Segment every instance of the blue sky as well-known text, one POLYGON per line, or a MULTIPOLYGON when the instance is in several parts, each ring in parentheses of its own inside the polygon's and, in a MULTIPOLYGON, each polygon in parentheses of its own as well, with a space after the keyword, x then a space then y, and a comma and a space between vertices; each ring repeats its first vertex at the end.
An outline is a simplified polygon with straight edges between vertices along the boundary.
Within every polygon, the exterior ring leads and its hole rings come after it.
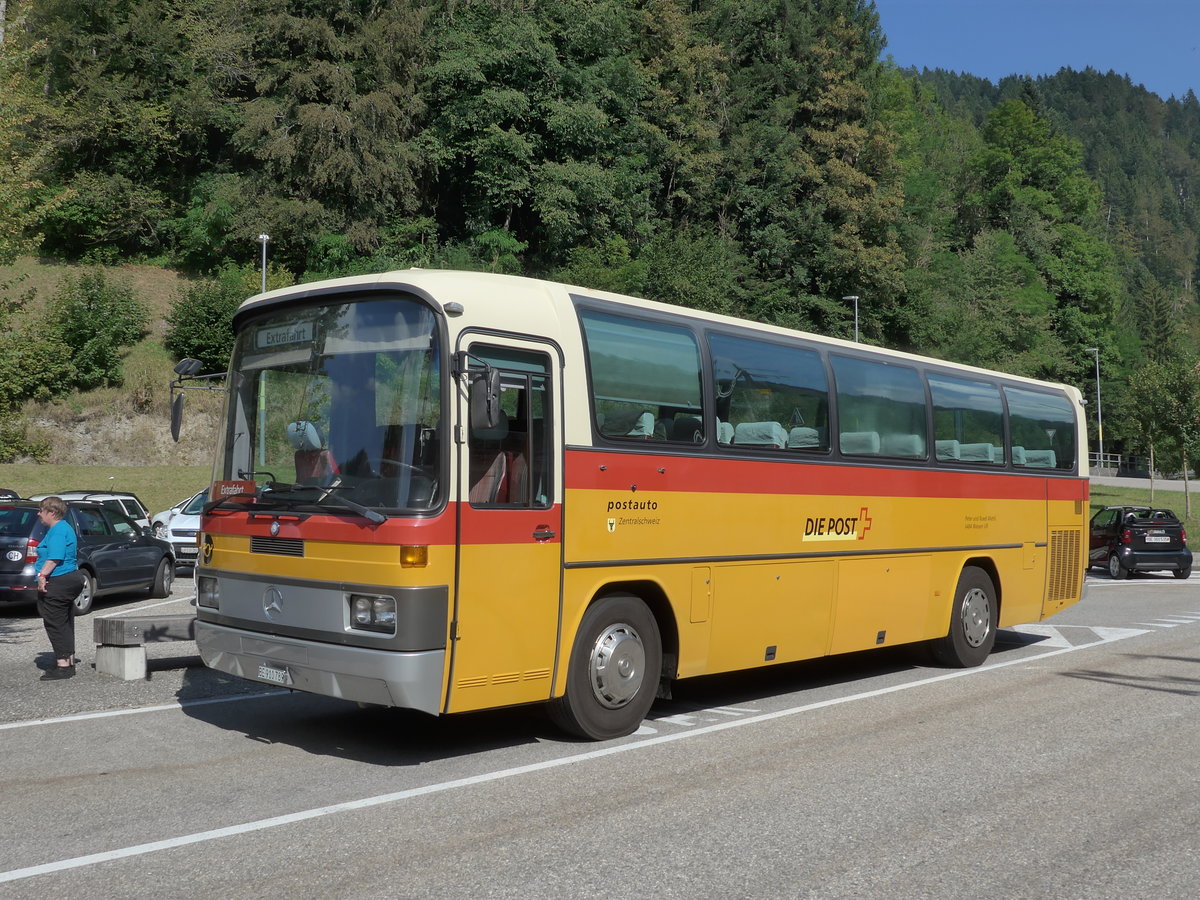
POLYGON ((1165 98, 1184 95, 1189 88, 1200 94, 1200 0, 875 0, 888 45, 884 52, 900 66, 939 68, 968 73, 996 82, 1008 74, 1050 75, 1065 66, 1078 70, 1090 66, 1102 72, 1113 70, 1165 98))

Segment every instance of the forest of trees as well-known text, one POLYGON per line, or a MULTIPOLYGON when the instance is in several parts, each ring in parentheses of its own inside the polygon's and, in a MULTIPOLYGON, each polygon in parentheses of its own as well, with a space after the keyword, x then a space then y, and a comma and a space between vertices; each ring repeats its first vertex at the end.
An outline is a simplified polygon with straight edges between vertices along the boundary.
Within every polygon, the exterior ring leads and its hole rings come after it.
POLYGON ((0 260, 22 253, 103 264, 140 259, 210 279, 179 299, 174 350, 207 329, 220 285, 244 284, 230 270, 252 268, 269 233, 274 283, 414 265, 520 272, 846 337, 853 332, 853 310, 841 298, 859 295, 862 340, 940 357, 1071 383, 1094 395, 1092 348, 1100 348, 1107 449, 1145 454, 1148 429, 1161 432, 1157 453, 1194 459, 1200 346, 1196 269, 1200 262, 1200 101, 1192 93, 1163 100, 1123 76, 1065 69, 1052 77, 1003 79, 998 85, 966 74, 899 69, 881 58, 887 45, 869 0, 8 0, 0 4, 0 260), (188 302, 203 303, 205 328, 186 330, 188 302), (1159 394, 1169 392, 1175 407, 1159 408, 1159 394))

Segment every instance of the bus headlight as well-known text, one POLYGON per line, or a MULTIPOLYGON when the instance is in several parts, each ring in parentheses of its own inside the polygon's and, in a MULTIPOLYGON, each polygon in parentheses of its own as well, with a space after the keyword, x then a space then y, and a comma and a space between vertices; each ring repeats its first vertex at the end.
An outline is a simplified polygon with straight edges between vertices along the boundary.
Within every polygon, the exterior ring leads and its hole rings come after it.
POLYGON ((215 609, 219 609, 220 592, 218 579, 212 576, 204 575, 196 575, 196 597, 198 606, 215 609))
POLYGON ((354 594, 349 597, 350 606, 349 615, 351 628, 391 634, 396 634, 396 598, 354 594))

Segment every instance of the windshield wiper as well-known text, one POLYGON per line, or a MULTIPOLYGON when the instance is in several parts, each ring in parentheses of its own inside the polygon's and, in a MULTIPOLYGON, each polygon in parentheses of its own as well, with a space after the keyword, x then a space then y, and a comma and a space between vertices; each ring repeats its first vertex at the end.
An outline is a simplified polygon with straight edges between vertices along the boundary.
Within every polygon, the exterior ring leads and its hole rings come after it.
POLYGON ((292 494, 311 491, 319 492, 320 496, 316 502, 323 505, 356 513, 376 525, 386 522, 386 516, 372 509, 343 496, 336 496, 335 491, 354 489, 349 485, 331 485, 327 486, 294 484, 276 486, 259 496, 259 504, 270 503, 272 495, 283 494, 292 494), (332 503, 326 502, 332 497, 336 501, 332 503))

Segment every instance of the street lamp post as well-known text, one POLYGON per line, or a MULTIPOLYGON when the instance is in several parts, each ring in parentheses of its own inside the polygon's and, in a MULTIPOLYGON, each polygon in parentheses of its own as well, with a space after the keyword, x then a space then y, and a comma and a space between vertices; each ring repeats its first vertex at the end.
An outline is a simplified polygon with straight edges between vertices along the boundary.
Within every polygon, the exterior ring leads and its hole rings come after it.
POLYGON ((1098 435, 1099 452, 1098 467, 1103 469, 1104 465, 1104 451, 1102 417, 1101 390, 1100 383, 1099 348, 1087 348, 1086 351, 1094 356, 1096 387, 1098 435))
POLYGON ((263 233, 257 236, 262 245, 261 264, 261 289, 265 294, 266 288, 267 266, 267 245, 270 239, 269 234, 263 233))
POLYGON ((853 301, 854 305, 854 341, 859 343, 859 312, 858 303, 860 298, 856 295, 843 296, 843 301, 853 301))

